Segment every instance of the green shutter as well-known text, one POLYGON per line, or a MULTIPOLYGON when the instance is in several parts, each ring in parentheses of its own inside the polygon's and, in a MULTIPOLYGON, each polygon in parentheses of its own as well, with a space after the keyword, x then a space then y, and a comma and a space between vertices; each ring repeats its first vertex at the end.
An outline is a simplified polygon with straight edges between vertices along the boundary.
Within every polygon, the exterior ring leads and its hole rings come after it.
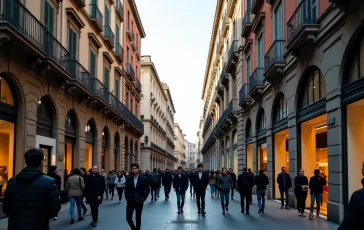
POLYGON ((69 51, 71 55, 72 60, 77 60, 77 35, 75 31, 73 29, 69 28, 69 51))
POLYGON ((44 9, 44 23, 46 27, 51 33, 52 34, 54 34, 54 27, 55 19, 54 17, 55 11, 52 5, 46 0, 45 0, 44 9))
POLYGON ((97 0, 92 0, 92 3, 90 4, 96 4, 97 6, 97 0))
POLYGON ((105 3, 105 25, 110 25, 110 11, 107 5, 105 3))
POLYGON ((90 74, 93 76, 91 77, 96 77, 96 55, 91 49, 90 60, 90 74))
POLYGON ((109 71, 108 67, 104 66, 104 83, 107 89, 109 89, 109 71))
POLYGON ((120 25, 116 24, 116 32, 115 30, 116 34, 116 41, 115 39, 116 43, 120 43, 119 40, 120 36, 119 38, 119 26, 120 25))
POLYGON ((119 81, 116 77, 115 79, 115 87, 114 85, 115 89, 115 95, 118 100, 120 100, 119 90, 120 84, 119 86, 119 81))

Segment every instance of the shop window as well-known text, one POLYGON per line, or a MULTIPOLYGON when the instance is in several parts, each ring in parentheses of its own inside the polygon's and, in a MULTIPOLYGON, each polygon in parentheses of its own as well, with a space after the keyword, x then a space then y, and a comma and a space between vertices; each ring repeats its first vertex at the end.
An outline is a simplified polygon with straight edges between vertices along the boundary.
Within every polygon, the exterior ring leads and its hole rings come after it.
POLYGON ((323 75, 321 71, 316 67, 311 67, 306 77, 306 81, 302 88, 302 89, 301 108, 307 107, 308 106, 326 97, 326 93, 325 80, 323 75))
POLYGON ((251 140, 252 136, 252 130, 251 121, 249 118, 246 124, 246 136, 245 134, 246 138, 246 142, 247 141, 251 140))
POLYGON ((257 131, 258 129, 258 133, 264 131, 266 128, 266 123, 265 114, 263 109, 262 108, 260 112, 257 120, 258 124, 257 129, 258 127, 257 131))
POLYGON ((13 172, 14 168, 13 169, 14 155, 14 123, 9 122, 2 120, 0 120, 0 198, 3 198, 4 194, 7 184, 8 180, 13 176, 13 172))
POLYGON ((12 93, 8 84, 1 76, 0 79, 0 102, 6 104, 13 106, 14 106, 14 101, 12 93))
POLYGON ((276 105, 274 118, 274 122, 278 122, 286 118, 287 118, 288 111, 287 110, 287 103, 285 98, 283 94, 280 94, 278 101, 276 105))
POLYGON ((44 136, 52 138, 53 136, 53 117, 52 112, 50 106, 51 106, 51 102, 47 98, 43 98, 38 102, 37 113, 37 114, 36 135, 44 136))

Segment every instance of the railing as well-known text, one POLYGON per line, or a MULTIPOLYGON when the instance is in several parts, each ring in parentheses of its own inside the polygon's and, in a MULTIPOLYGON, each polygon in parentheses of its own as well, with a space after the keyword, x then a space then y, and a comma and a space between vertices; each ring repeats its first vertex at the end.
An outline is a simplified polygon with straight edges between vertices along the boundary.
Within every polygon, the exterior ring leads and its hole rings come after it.
POLYGON ((130 74, 135 81, 135 73, 133 68, 131 64, 127 63, 126 66, 126 72, 130 73, 130 74))
POLYGON ((96 19, 96 20, 101 28, 102 28, 103 22, 103 16, 99 9, 98 10, 97 4, 90 4, 90 16, 92 19, 96 19))
POLYGON ((228 55, 229 59, 230 59, 233 53, 237 51, 237 46, 238 40, 233 40, 233 41, 230 47, 228 55))
POLYGON ((281 62, 284 61, 284 52, 285 40, 275 40, 270 48, 266 54, 264 58, 264 68, 266 72, 270 67, 271 67, 273 63, 277 62, 281 62))
POLYGON ((227 62, 225 62, 222 70, 220 74, 220 81, 222 81, 222 80, 225 75, 226 71, 224 70, 226 70, 227 62))
POLYGON ((111 93, 109 93, 109 105, 114 109, 117 111, 119 111, 119 100, 111 93))
POLYGON ((86 68, 81 65, 77 60, 64 60, 63 63, 69 67, 69 73, 71 74, 72 78, 72 79, 77 81, 81 84, 87 89, 91 91, 91 87, 89 79, 90 79, 90 74, 86 69, 86 68))
POLYGON ((109 39, 111 44, 116 44, 114 43, 115 41, 115 36, 111 29, 112 28, 108 25, 105 25, 104 28, 104 37, 108 39, 109 39))
POLYGON ((90 87, 91 91, 95 96, 99 96, 101 98, 106 102, 110 101, 108 99, 109 93, 108 89, 101 81, 96 78, 91 77, 89 80, 90 80, 90 87))
POLYGON ((249 91, 249 85, 247 82, 246 85, 245 83, 241 89, 240 88, 239 95, 239 103, 242 103, 243 100, 246 99, 250 98, 249 91))
POLYGON ((123 103, 119 102, 119 111, 127 120, 128 121, 133 125, 139 130, 143 132, 144 130, 144 126, 142 122, 126 107, 123 103))
POLYGON ((116 10, 120 12, 118 13, 120 13, 122 18, 124 18, 124 13, 123 6, 120 1, 121 0, 116 0, 116 10))
POLYGON ((139 89, 141 92, 142 86, 138 78, 136 76, 135 80, 135 84, 139 89))
POLYGON ((116 43, 116 47, 115 48, 116 54, 117 54, 122 58, 120 59, 124 60, 124 52, 123 48, 120 43, 116 43))
POLYGON ((316 11, 312 12, 313 11, 311 7, 310 1, 306 0, 302 0, 293 14, 289 20, 287 24, 288 43, 290 43, 295 36, 300 30, 304 25, 308 25, 315 24, 316 22, 316 11))
POLYGON ((262 85, 264 84, 263 77, 264 68, 260 67, 257 67, 249 79, 249 91, 251 91, 254 87, 258 85, 262 85))
POLYGON ((151 145, 152 148, 167 155, 167 152, 162 148, 152 142, 151 145))
POLYGON ((246 24, 251 24, 251 12, 250 10, 246 10, 245 13, 242 23, 243 28, 246 24))

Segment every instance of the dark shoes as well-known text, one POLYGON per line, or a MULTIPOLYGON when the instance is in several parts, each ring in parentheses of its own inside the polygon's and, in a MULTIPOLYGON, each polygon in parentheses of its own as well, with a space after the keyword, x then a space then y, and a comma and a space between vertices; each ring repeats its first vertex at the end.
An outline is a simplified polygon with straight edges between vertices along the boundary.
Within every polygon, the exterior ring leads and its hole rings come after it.
POLYGON ((227 213, 229 211, 227 205, 226 208, 227 213))
POLYGON ((285 209, 289 210, 290 209, 286 204, 285 209))
POLYGON ((85 219, 83 217, 79 217, 78 220, 79 221, 83 221, 85 219))
POLYGON ((70 224, 74 224, 75 220, 74 222, 74 218, 73 220, 72 218, 70 224))
POLYGON ((179 209, 177 213, 177 214, 181 214, 181 210, 179 209))
POLYGON ((262 209, 259 209, 258 213, 261 213, 262 211, 262 209))
POLYGON ((206 212, 204 210, 202 213, 202 216, 206 216, 206 212))

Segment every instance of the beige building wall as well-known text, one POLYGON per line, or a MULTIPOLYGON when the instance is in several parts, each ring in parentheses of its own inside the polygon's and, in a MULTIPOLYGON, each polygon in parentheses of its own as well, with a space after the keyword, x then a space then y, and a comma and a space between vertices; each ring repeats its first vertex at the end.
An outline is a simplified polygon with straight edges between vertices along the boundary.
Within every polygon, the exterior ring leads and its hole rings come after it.
POLYGON ((180 126, 178 123, 175 123, 174 126, 174 143, 175 147, 174 152, 174 156, 176 159, 174 166, 175 169, 181 166, 185 167, 186 156, 185 152, 184 135, 180 126))

